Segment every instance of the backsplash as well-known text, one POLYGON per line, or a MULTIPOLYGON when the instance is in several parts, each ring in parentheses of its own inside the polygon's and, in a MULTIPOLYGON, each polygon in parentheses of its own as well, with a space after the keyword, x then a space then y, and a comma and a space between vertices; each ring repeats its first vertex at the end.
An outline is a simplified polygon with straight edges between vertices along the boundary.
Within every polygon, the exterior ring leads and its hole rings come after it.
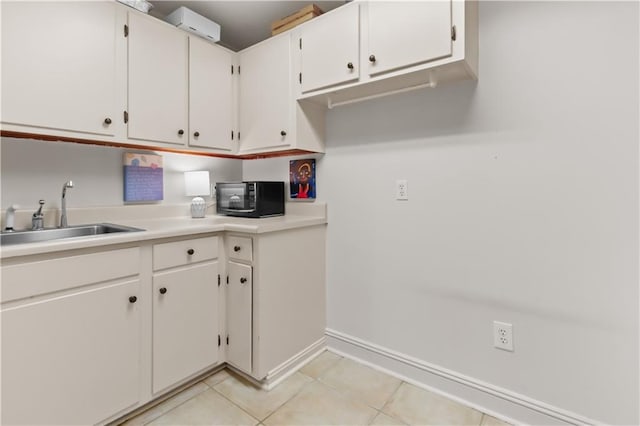
MULTIPOLYGON (((123 205, 123 152, 141 152, 154 153, 149 151, 57 142, 48 142, 24 139, 2 138, 0 147, 1 167, 1 207, 4 211, 10 204, 16 204, 21 209, 37 209, 40 198, 46 200, 45 209, 56 209, 60 207, 61 188, 66 181, 73 180, 75 186, 67 192, 67 204, 69 208, 78 207, 119 206, 123 205)), ((163 152, 164 172, 164 195, 163 200, 153 204, 175 204, 188 203, 192 198, 185 195, 183 171, 209 170, 211 182, 242 179, 242 161, 238 160, 170 153, 163 152)))

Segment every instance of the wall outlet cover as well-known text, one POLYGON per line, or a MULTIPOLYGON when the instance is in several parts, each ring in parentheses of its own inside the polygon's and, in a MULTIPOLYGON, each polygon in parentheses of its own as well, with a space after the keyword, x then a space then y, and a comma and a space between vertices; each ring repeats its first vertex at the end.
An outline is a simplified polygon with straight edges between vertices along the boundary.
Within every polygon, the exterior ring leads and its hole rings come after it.
POLYGON ((513 339, 513 328, 512 324, 497 321, 493 321, 493 333, 494 347, 504 350, 514 352, 513 339))
POLYGON ((399 179, 397 180, 396 181, 396 199, 399 200, 408 200, 408 181, 405 179, 399 179))

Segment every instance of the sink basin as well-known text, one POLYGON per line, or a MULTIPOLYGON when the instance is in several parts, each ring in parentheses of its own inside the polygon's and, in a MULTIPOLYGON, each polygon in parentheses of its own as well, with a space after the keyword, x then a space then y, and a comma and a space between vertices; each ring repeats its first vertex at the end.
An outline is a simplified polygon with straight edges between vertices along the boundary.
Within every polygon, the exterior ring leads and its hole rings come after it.
POLYGON ((128 232, 145 231, 142 229, 106 223, 101 223, 66 227, 68 228, 55 228, 32 231, 3 232, 0 236, 0 245, 10 245, 40 242, 70 238, 92 236, 117 233, 128 232))

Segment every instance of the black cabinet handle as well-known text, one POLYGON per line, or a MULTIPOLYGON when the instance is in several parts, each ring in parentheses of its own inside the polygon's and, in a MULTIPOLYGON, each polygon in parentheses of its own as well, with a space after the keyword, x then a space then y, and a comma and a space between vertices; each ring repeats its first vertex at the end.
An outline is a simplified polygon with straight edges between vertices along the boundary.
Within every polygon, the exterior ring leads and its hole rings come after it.
POLYGON ((132 303, 136 303, 137 299, 137 297, 135 296, 130 296, 129 298, 129 302, 132 303))
POLYGON ((194 134, 194 137, 199 137, 200 135, 200 134, 197 130, 194 134))
POLYGON ((241 283, 243 284, 247 282, 247 278, 243 277, 241 277, 240 280, 241 283))
POLYGON ((351 70, 355 69, 354 68, 354 66, 352 62, 350 62, 347 64, 347 68, 351 70))
POLYGON ((369 60, 371 63, 375 63, 376 62, 376 58, 375 55, 371 55, 369 56, 369 60))
POLYGON ((234 246, 233 250, 236 252, 239 252, 241 249, 241 247, 239 246, 234 246))
POLYGON ((159 290, 160 294, 165 294, 167 293, 167 289, 165 287, 161 287, 159 290))
POLYGON ((281 136, 286 136, 287 132, 286 134, 286 131, 282 130, 280 133, 281 136))
POLYGON ((112 121, 108 116, 107 118, 105 118, 104 122, 105 124, 109 125, 113 122, 112 121))
POLYGON ((195 252, 195 250, 193 249, 188 249, 187 252, 188 255, 193 255, 195 252))
POLYGON ((178 132, 178 135, 182 136, 184 134, 184 130, 182 129, 181 128, 178 132))

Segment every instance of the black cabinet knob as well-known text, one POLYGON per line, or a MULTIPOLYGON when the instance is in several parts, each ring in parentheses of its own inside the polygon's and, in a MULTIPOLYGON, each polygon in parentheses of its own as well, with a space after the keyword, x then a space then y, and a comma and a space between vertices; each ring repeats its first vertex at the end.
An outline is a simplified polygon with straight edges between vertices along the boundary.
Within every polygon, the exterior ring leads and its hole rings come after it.
POLYGON ((181 128, 178 132, 178 135, 182 136, 184 134, 184 130, 182 129, 181 128))
POLYGON ((113 122, 112 121, 108 116, 107 118, 105 118, 104 122, 105 124, 109 125, 113 122))
POLYGON ((135 296, 130 296, 129 298, 129 302, 132 303, 136 303, 137 299, 137 297, 135 296))
POLYGON ((375 63, 376 62, 376 58, 375 55, 371 55, 369 56, 369 60, 371 63, 375 63))
POLYGON ((188 255, 193 255, 195 252, 195 250, 193 249, 188 249, 187 252, 188 255))
POLYGON ((282 130, 280 133, 281 136, 286 136, 287 132, 286 134, 286 131, 282 130))
POLYGON ((351 70, 355 69, 354 68, 354 66, 352 62, 350 62, 347 64, 347 68, 351 70))
POLYGON ((243 284, 247 282, 247 278, 243 277, 241 277, 240 280, 241 283, 243 284))
POLYGON ((167 293, 167 289, 165 287, 161 287, 159 290, 160 294, 165 294, 167 293))
POLYGON ((200 135, 201 134, 197 131, 195 132, 194 133, 194 137, 199 137, 200 135))
POLYGON ((233 252, 238 252, 242 249, 241 248, 240 246, 234 246, 233 250, 235 251, 233 252))

